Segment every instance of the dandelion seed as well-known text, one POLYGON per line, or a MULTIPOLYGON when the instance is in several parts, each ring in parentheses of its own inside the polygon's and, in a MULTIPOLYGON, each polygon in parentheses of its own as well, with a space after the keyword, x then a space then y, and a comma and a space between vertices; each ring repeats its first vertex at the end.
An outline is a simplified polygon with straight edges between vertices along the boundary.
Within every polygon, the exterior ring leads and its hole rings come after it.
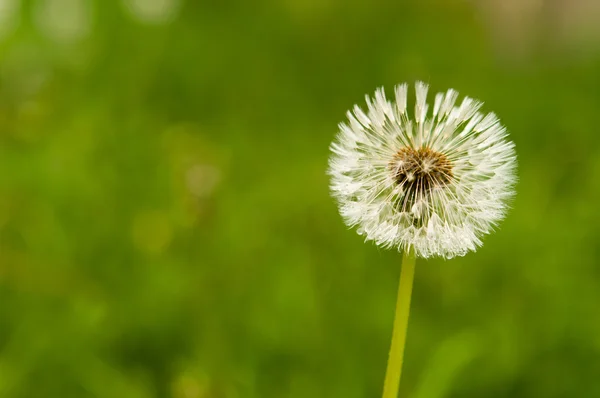
POLYGON ((360 234, 384 247, 394 247, 406 252, 412 250, 416 256, 426 258, 436 256, 447 258, 463 255, 481 245, 481 237, 490 232, 503 218, 507 209, 507 202, 514 194, 516 156, 513 143, 507 140, 507 132, 494 113, 480 113, 481 102, 467 97, 457 106, 458 93, 454 90, 436 94, 432 109, 426 102, 428 85, 417 81, 415 107, 412 116, 408 112, 408 87, 404 83, 395 88, 395 102, 388 101, 382 88, 376 91, 374 98, 366 97, 367 113, 357 106, 347 114, 348 122, 340 124, 338 136, 331 146, 332 154, 329 164, 332 194, 337 199, 342 217, 349 226, 357 226, 360 234))

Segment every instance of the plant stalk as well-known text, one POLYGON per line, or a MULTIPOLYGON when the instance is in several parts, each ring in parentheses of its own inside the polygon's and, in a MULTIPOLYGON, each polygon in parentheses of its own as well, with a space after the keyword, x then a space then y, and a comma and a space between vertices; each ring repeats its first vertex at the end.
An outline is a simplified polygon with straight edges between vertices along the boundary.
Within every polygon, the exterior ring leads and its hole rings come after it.
POLYGON ((405 250, 403 255, 394 321, 391 344, 386 373, 383 392, 383 398, 397 398, 399 389, 406 338, 410 307, 416 260, 413 250, 405 250))

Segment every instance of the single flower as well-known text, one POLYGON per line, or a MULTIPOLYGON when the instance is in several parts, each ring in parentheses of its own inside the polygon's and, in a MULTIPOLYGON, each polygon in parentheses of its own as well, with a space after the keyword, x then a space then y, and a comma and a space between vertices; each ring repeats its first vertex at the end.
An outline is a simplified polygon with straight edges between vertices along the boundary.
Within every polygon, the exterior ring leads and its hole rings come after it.
POLYGON ((357 106, 347 114, 348 122, 340 124, 340 131, 331 146, 332 154, 329 164, 332 194, 337 199, 341 214, 348 226, 358 226, 358 233, 384 247, 395 247, 406 252, 412 249, 417 257, 439 256, 449 258, 463 255, 481 245, 481 237, 490 232, 504 216, 507 209, 507 202, 514 194, 516 159, 514 144, 507 139, 507 132, 494 113, 480 113, 482 102, 466 97, 457 105, 458 93, 454 90, 436 94, 431 113, 427 100, 428 85, 417 81, 414 114, 408 114, 407 84, 398 85, 395 89, 395 102, 388 101, 382 88, 376 91, 374 98, 366 97, 367 113, 357 106))

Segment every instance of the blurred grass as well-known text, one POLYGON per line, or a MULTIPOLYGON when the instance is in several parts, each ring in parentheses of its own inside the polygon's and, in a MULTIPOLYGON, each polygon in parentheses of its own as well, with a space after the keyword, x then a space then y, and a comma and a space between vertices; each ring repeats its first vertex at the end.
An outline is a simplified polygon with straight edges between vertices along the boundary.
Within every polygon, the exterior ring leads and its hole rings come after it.
POLYGON ((240 2, 154 0, 1 0, 0 9, 0 397, 141 397, 210 398, 249 397, 375 397, 380 394, 390 336, 400 258, 397 253, 380 250, 345 228, 329 195, 325 172, 329 144, 346 110, 379 87, 422 78, 436 91, 451 87, 486 102, 486 108, 499 114, 517 145, 520 181, 514 207, 505 222, 477 253, 451 261, 421 261, 417 271, 401 396, 420 398, 465 397, 600 397, 599 245, 600 147, 596 109, 600 106, 600 49, 590 37, 577 43, 558 40, 549 3, 526 37, 512 43, 501 37, 516 28, 501 19, 492 24, 481 8, 492 2, 434 1, 418 2, 266 1, 240 2))

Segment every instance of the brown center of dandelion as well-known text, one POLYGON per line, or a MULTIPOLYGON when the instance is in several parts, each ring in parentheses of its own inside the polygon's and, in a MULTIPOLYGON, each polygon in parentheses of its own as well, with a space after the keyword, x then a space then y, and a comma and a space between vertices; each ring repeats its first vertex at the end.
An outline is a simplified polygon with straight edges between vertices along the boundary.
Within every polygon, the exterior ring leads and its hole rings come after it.
POLYGON ((390 170, 392 171, 394 180, 401 186, 408 196, 412 196, 412 200, 415 200, 417 195, 426 195, 435 187, 442 187, 450 183, 453 177, 452 170, 452 165, 449 159, 443 154, 435 151, 427 147, 423 147, 416 149, 406 147, 401 149, 395 154, 393 159, 389 164, 390 170))

